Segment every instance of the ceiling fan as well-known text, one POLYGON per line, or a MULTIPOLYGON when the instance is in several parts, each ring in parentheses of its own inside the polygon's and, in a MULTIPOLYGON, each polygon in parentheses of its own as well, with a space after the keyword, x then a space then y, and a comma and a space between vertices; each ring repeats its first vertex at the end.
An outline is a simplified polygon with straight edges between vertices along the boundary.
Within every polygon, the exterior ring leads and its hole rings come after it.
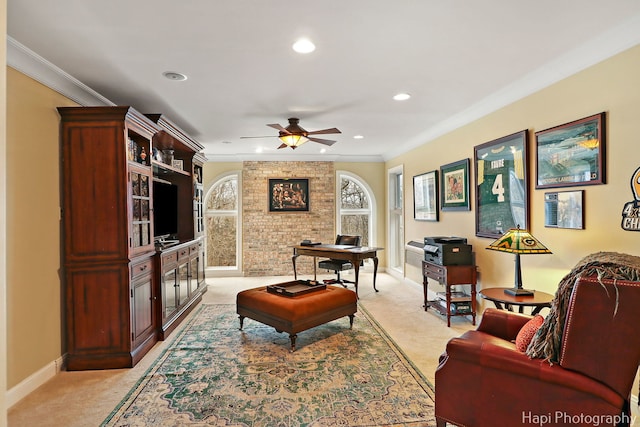
MULTIPOLYGON (((282 142, 278 149, 287 147, 296 148, 308 141, 311 141, 323 144, 329 146, 333 145, 337 141, 317 138, 310 135, 329 134, 338 134, 342 132, 336 128, 332 128, 314 131, 307 131, 298 124, 299 122, 299 118, 288 118, 289 124, 286 128, 278 124, 268 124, 266 125, 279 131, 278 137, 282 142)), ((243 138, 265 138, 263 137, 240 137, 243 138)))

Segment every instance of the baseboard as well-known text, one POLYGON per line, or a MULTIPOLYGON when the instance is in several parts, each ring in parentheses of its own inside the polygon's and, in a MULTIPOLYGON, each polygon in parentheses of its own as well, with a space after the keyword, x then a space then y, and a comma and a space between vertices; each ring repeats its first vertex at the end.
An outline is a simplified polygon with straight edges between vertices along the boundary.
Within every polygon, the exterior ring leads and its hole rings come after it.
POLYGON ((6 402, 7 408, 10 408, 56 375, 60 372, 63 362, 62 355, 60 358, 51 362, 6 392, 6 402))

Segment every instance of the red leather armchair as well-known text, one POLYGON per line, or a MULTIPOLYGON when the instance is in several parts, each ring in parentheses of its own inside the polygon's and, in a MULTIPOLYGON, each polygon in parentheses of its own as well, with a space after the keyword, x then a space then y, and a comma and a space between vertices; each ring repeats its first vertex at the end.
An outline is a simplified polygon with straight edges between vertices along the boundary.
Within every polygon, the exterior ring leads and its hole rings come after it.
POLYGON ((605 280, 600 281, 595 277, 577 279, 570 298, 563 331, 558 363, 553 364, 543 359, 532 359, 516 349, 513 341, 530 316, 490 308, 485 311, 477 330, 467 332, 449 341, 435 374, 435 413, 438 427, 442 427, 449 423, 460 426, 592 426, 596 425, 623 426, 631 422, 629 401, 632 386, 640 359, 640 282, 605 280))

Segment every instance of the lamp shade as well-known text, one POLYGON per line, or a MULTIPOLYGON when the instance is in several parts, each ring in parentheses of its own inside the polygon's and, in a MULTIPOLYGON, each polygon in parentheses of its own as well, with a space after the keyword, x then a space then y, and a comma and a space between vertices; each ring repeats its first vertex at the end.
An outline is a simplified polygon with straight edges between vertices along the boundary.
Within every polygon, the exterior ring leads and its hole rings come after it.
POLYGON ((295 148, 303 144, 309 140, 305 137, 305 136, 297 134, 286 134, 282 135, 282 133, 279 137, 279 138, 285 145, 290 147, 295 148))
POLYGON ((552 252, 528 232, 528 231, 517 228, 513 228, 508 230, 505 234, 488 246, 487 249, 518 254, 551 254, 552 252))

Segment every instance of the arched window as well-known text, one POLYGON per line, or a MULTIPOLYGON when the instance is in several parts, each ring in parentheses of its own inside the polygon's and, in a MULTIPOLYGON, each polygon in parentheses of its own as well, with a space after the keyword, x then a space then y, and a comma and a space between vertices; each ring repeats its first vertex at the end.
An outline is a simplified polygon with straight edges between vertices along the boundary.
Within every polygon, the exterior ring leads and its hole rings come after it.
POLYGON ((210 188, 205 198, 205 215, 207 240, 206 249, 206 269, 216 275, 220 275, 224 272, 231 274, 241 272, 241 230, 240 221, 241 203, 238 172, 233 172, 219 178, 210 188))
POLYGON ((361 178, 354 174, 344 171, 337 171, 337 201, 337 228, 338 234, 346 234, 361 235, 361 246, 375 246, 375 199, 369 186, 361 178))

